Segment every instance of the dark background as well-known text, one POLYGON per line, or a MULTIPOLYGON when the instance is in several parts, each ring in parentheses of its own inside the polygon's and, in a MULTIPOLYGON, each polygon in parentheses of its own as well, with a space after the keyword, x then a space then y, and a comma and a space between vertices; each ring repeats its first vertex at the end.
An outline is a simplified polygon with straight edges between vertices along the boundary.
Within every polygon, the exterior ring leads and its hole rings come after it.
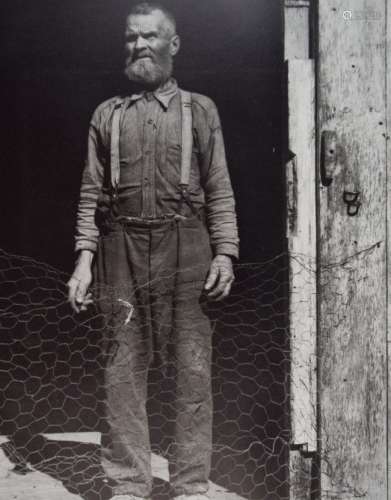
MULTIPOLYGON (((73 317, 66 301, 64 283, 73 267, 73 232, 90 115, 100 102, 127 89, 127 82, 122 75, 124 19, 132 3, 127 0, 1 0, 0 27, 2 54, 2 125, 0 217, 2 228, 0 239, 0 276, 5 276, 0 293, 0 311, 6 311, 0 326, 0 405, 0 432, 33 435, 46 431, 72 431, 97 429, 100 416, 97 391, 100 324, 73 317), (56 271, 9 254, 23 255, 54 266, 56 271)), ((276 0, 162 0, 176 15, 183 46, 176 60, 175 74, 182 88, 206 94, 216 102, 222 119, 230 172, 237 202, 242 256, 236 270, 237 279, 231 298, 212 312, 215 327, 213 372, 215 401, 213 479, 251 499, 283 500, 287 494, 288 391, 289 355, 286 321, 286 262, 284 257, 274 259, 285 250, 284 223, 284 190, 281 151, 283 123, 282 40, 281 4, 276 0)), ((152 397, 152 438, 157 443, 166 437, 161 403, 152 397)), ((44 454, 42 445, 37 443, 39 460, 44 454)), ((165 394, 160 386, 153 392, 165 394)))
MULTIPOLYGON (((0 245, 6 251, 33 257, 70 272, 73 262, 73 233, 80 178, 85 152, 88 122, 93 111, 100 102, 126 89, 127 83, 122 75, 124 19, 131 3, 127 0, 34 0, 3 0, 1 4, 2 88, 2 138, 0 215, 2 226, 0 245)), ((162 2, 174 11, 182 39, 182 49, 176 60, 176 77, 183 88, 207 94, 217 103, 222 120, 231 174, 237 200, 241 242, 241 262, 260 261, 280 253, 283 247, 283 192, 280 154, 281 132, 281 98, 282 34, 280 2, 267 0, 174 0, 162 2)))

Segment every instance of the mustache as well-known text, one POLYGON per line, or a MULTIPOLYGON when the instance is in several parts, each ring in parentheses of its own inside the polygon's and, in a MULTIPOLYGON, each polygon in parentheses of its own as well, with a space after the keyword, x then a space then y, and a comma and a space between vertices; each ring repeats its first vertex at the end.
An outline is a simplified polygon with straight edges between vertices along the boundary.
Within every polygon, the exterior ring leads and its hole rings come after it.
POLYGON ((126 65, 131 64, 135 62, 140 59, 145 58, 147 57, 151 59, 151 61, 156 62, 155 59, 154 55, 149 51, 144 49, 144 50, 137 51, 131 55, 128 55, 128 57, 126 57, 126 65))

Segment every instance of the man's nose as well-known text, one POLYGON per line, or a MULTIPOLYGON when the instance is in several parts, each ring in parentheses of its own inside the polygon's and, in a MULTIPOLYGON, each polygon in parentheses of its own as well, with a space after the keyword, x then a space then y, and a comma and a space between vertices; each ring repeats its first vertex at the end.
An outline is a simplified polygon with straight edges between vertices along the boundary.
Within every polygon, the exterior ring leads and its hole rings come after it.
POLYGON ((135 48, 136 50, 140 50, 147 47, 148 45, 147 40, 141 36, 138 36, 135 43, 135 48))

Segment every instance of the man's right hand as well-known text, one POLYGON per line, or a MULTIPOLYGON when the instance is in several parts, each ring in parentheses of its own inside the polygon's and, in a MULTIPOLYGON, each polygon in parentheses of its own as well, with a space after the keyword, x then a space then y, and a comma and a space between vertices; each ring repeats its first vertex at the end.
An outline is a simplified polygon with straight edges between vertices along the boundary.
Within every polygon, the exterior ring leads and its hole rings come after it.
POLYGON ((70 279, 67 284, 68 288, 68 299, 73 310, 77 313, 81 311, 85 311, 89 305, 93 303, 92 294, 88 290, 92 282, 92 275, 91 268, 93 257, 93 253, 88 250, 81 251, 74 271, 70 279))

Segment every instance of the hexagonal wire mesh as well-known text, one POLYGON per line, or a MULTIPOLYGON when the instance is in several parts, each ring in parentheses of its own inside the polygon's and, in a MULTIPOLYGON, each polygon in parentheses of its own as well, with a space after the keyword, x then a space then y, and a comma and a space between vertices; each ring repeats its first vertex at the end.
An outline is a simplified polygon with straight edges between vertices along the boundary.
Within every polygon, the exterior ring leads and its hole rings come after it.
MULTIPOLYGON (((94 308, 78 316, 72 313, 66 297, 66 275, 48 265, 1 251, 0 256, 1 295, 0 300, 0 342, 1 346, 0 375, 2 398, 0 407, 1 433, 10 437, 3 450, 22 472, 32 468, 60 479, 68 489, 87 499, 99 498, 103 485, 99 446, 49 441, 41 435, 49 432, 78 432, 105 429, 104 409, 105 393, 102 373, 105 359, 103 346, 113 328, 106 315, 94 308)), ((265 263, 236 265, 236 281, 230 297, 222 303, 208 303, 207 307, 213 330, 212 386, 213 390, 213 447, 211 480, 246 499, 288 499, 289 390, 289 341, 287 323, 287 256, 281 255, 265 263)), ((152 451, 169 459, 175 445, 173 429, 177 420, 175 403, 178 393, 176 374, 168 349, 168 362, 153 362, 149 372, 148 412, 152 451)), ((116 289, 115 295, 123 326, 132 323, 134 311, 129 296, 116 289)), ((155 484, 154 498, 166 498, 167 484, 155 484)), ((102 300, 112 299, 112 291, 106 291, 102 300)))

